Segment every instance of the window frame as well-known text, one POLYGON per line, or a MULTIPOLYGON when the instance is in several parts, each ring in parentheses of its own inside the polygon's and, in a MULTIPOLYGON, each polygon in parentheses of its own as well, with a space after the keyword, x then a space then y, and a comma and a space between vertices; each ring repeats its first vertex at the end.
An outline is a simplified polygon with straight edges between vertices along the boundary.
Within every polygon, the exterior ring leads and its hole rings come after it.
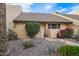
POLYGON ((60 24, 59 23, 57 24, 53 23, 49 23, 48 25, 48 29, 60 29, 60 24))

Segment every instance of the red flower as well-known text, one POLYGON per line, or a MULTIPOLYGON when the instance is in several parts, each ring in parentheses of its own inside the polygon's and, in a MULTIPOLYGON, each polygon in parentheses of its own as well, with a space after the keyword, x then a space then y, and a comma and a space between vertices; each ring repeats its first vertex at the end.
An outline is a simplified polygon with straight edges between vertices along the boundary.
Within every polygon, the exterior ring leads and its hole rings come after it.
POLYGON ((57 33, 57 38, 60 38, 60 32, 57 33))

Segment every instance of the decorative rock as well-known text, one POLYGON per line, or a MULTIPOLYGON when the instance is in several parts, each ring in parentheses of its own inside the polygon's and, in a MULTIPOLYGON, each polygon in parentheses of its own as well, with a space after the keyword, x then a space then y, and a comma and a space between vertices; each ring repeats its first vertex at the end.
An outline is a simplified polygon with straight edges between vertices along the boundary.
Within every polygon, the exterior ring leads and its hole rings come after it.
POLYGON ((9 47, 7 48, 12 48, 10 49, 14 52, 10 55, 15 56, 48 56, 48 51, 49 53, 47 45, 49 44, 53 44, 50 46, 56 47, 58 47, 64 44, 60 42, 58 42, 54 41, 56 42, 51 41, 53 42, 48 41, 45 39, 35 39, 33 40, 34 46, 32 48, 24 49, 22 43, 20 39, 16 40, 10 41, 8 43, 9 47))

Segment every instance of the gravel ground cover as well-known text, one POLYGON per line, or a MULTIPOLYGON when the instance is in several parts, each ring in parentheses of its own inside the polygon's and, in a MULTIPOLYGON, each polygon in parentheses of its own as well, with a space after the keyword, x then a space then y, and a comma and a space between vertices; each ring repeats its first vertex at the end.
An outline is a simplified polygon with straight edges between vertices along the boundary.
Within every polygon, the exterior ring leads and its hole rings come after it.
POLYGON ((24 49, 22 44, 22 40, 18 39, 20 40, 14 40, 8 41, 8 48, 12 49, 11 50, 11 55, 14 56, 48 56, 48 46, 50 43, 51 47, 57 48, 63 45, 64 44, 58 41, 50 41, 43 39, 34 39, 33 42, 34 46, 32 48, 24 49))

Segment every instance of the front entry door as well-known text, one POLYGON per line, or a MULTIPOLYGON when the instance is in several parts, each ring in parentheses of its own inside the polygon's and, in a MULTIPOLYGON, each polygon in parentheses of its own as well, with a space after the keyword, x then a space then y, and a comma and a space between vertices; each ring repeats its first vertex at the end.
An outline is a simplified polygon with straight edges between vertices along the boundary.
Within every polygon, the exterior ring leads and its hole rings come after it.
POLYGON ((51 23, 49 24, 48 25, 48 33, 50 30, 50 34, 49 34, 51 38, 57 38, 57 34, 59 30, 60 26, 60 24, 55 24, 51 23))

